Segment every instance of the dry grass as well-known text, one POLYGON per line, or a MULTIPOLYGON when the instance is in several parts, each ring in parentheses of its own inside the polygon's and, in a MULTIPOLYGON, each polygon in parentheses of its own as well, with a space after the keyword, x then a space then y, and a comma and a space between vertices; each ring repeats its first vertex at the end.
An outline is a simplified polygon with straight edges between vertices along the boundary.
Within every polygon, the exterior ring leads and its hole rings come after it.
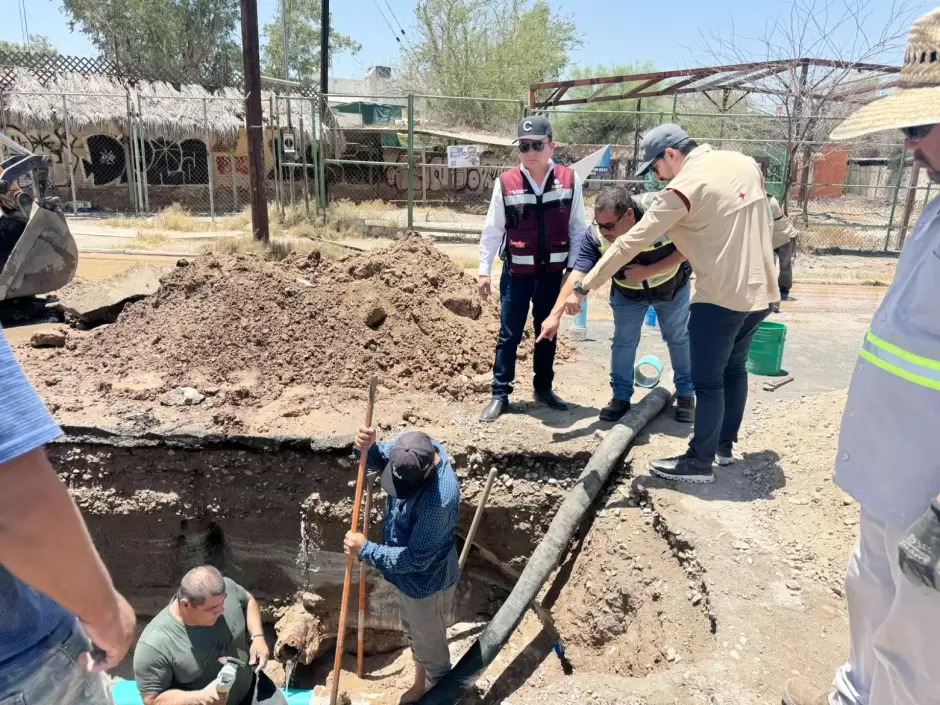
POLYGON ((101 221, 101 225, 108 227, 134 228, 141 230, 168 232, 209 232, 229 229, 225 226, 228 219, 218 219, 214 222, 208 219, 195 216, 181 205, 176 202, 150 218, 119 217, 109 218, 101 221))
POLYGON ((171 240, 164 232, 154 232, 139 230, 134 239, 134 246, 136 249, 159 250, 171 240))

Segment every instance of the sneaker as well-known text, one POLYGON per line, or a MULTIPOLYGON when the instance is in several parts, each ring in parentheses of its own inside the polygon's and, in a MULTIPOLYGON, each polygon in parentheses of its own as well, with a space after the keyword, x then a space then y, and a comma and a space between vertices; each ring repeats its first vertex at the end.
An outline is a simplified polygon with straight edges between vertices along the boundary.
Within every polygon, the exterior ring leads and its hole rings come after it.
POLYGON ((815 689, 807 682, 799 678, 795 678, 787 681, 782 698, 783 705, 828 705, 828 695, 815 689))
POLYGON ((781 311, 780 303, 778 302, 774 302, 769 305, 770 311, 775 314, 779 314, 781 311))
POLYGON ((694 423, 695 417, 695 400, 694 396, 678 396, 676 402, 675 417, 676 421, 683 423, 694 423))
POLYGON ((650 461, 647 469, 654 475, 668 480, 701 484, 708 484, 714 482, 714 474, 711 464, 705 465, 686 456, 650 461))
POLYGON ((599 420, 607 422, 615 422, 622 418, 631 408, 631 401, 613 398, 606 406, 599 411, 599 420))
POLYGON ((718 466, 726 467, 732 465, 736 462, 736 458, 730 453, 724 453, 720 451, 716 455, 715 461, 718 466))

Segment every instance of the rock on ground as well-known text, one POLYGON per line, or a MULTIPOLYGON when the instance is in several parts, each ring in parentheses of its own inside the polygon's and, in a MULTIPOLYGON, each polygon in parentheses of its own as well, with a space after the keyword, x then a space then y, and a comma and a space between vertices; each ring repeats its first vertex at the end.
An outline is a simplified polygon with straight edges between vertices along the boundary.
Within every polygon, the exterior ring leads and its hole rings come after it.
POLYGON ((66 343, 67 335, 65 331, 47 331, 34 334, 30 339, 30 345, 35 348, 47 347, 60 348, 64 347, 66 343))

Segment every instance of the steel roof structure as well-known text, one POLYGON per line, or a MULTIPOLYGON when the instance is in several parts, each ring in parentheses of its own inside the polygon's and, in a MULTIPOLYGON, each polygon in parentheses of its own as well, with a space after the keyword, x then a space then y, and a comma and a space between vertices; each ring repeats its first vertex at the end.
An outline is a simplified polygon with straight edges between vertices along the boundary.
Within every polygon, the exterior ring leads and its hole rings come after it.
POLYGON ((820 59, 800 58, 678 70, 536 83, 529 87, 529 105, 531 109, 556 107, 630 99, 638 99, 715 91, 784 96, 793 96, 797 91, 787 89, 787 85, 800 84, 799 93, 803 99, 822 99, 853 103, 866 103, 898 84, 896 76, 900 71, 900 67, 820 59), (596 85, 594 93, 587 97, 565 98, 570 88, 596 85), (625 84, 639 84, 629 86, 614 95, 609 91, 625 84), (838 72, 842 77, 834 87, 831 77, 838 72), (547 97, 539 98, 539 91, 552 91, 547 97), (792 71, 791 77, 781 76, 792 71), (859 76, 849 78, 855 71, 859 76))

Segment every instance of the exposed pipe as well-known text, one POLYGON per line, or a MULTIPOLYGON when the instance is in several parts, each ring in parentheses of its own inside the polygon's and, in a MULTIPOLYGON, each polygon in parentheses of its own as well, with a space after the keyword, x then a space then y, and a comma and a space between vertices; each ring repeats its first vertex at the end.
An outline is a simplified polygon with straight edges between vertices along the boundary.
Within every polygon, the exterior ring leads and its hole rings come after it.
POLYGON ((636 436, 670 402, 672 391, 659 386, 650 392, 634 409, 609 431, 588 462, 574 487, 561 505, 544 537, 533 553, 512 592, 477 640, 445 677, 441 680, 418 701, 418 705, 455 705, 500 652, 548 578, 560 562, 568 547, 569 543, 601 488, 636 436))

